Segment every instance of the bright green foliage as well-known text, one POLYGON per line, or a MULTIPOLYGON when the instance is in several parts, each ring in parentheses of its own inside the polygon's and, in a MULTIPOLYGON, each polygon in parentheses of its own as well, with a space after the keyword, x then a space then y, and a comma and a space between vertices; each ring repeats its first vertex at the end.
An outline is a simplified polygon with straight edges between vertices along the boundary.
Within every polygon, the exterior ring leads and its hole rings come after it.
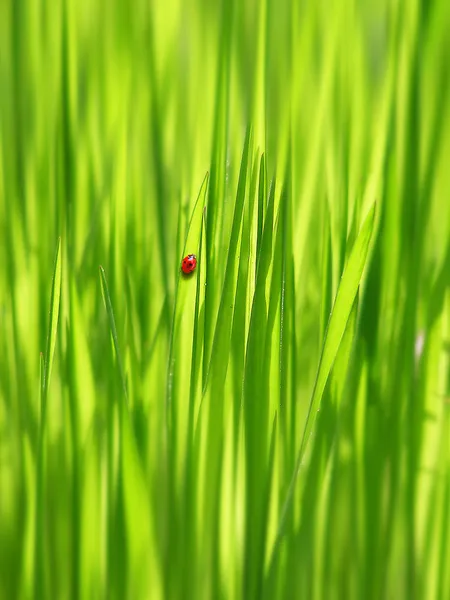
POLYGON ((450 44, 450 5, 447 0, 345 0, 308 2, 285 0, 90 1, 4 0, 0 3, 0 598, 217 599, 450 598, 450 338, 450 44), (179 271, 183 255, 197 254, 198 268, 188 277, 179 271))

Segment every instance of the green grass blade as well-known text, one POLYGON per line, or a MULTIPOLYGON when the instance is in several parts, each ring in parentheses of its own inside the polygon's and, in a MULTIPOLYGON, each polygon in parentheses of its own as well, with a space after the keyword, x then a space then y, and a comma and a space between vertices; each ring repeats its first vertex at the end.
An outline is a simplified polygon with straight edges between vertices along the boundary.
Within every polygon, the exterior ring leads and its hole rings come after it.
POLYGON ((54 265, 51 293, 48 331, 45 358, 45 362, 43 382, 43 412, 45 416, 46 404, 50 382, 52 368, 55 349, 59 314, 61 290, 61 276, 62 272, 61 253, 61 238, 59 238, 54 265))
POLYGON ((263 233, 263 228, 266 210, 267 186, 267 175, 265 155, 261 154, 260 165, 258 187, 258 196, 257 229, 257 248, 256 252, 258 258, 259 257, 263 233))
MULTIPOLYGON (((178 348, 177 343, 183 316, 193 315, 195 312, 195 307, 197 291, 196 285, 201 269, 200 242, 204 211, 209 178, 208 172, 204 178, 193 210, 186 237, 182 254, 177 265, 178 273, 177 284, 169 356, 169 365, 167 383, 166 400, 166 404, 170 405, 173 392, 173 387, 174 367, 176 358, 173 352, 178 348), (192 274, 185 276, 181 270, 181 262, 184 256, 194 253, 197 257, 197 268, 192 274)), ((186 373, 190 371, 190 364, 185 355, 185 360, 184 364, 186 373)))
POLYGON ((232 320, 234 308, 234 301, 237 283, 238 266, 237 251, 239 243, 246 191, 247 178, 249 167, 251 128, 248 126, 243 150, 233 220, 226 265, 225 278, 214 336, 212 356, 208 371, 208 377, 215 377, 212 386, 216 389, 222 388, 228 367, 228 358, 224 361, 224 357, 228 357, 231 337, 232 320))
MULTIPOLYGON (((183 471, 190 454, 186 452, 192 437, 193 418, 190 397, 190 389, 195 386, 195 380, 201 374, 192 372, 192 367, 195 361, 196 340, 199 318, 199 306, 204 293, 200 288, 205 262, 201 249, 202 245, 202 231, 209 178, 208 172, 202 182, 192 213, 183 247, 182 254, 177 262, 178 271, 169 352, 165 401, 168 478, 167 502, 170 507, 169 513, 174 514, 177 510, 176 499, 182 492, 185 479, 183 471), (195 254, 197 258, 197 267, 191 274, 185 275, 181 269, 181 261, 187 254, 195 254)), ((174 547, 170 557, 170 563, 166 568, 166 589, 171 589, 174 594, 181 593, 181 589, 177 592, 173 591, 176 582, 169 576, 172 568, 176 568, 181 574, 185 558, 185 544, 190 543, 188 539, 178 536, 176 521, 172 517, 167 524, 167 535, 174 547)), ((177 584, 182 585, 181 576, 177 584)))
POLYGON ((105 272, 101 265, 99 269, 100 280, 102 295, 109 322, 111 335, 113 340, 114 348, 117 360, 121 382, 122 384, 125 400, 128 402, 127 386, 125 372, 122 357, 120 350, 115 320, 105 272))
POLYGON ((220 581, 218 570, 219 556, 219 549, 214 542, 219 518, 221 465, 224 443, 223 421, 232 409, 231 405, 225 403, 225 389, 232 337, 233 316, 236 309, 235 303, 239 269, 239 257, 238 252, 245 201, 247 194, 247 180, 251 168, 250 153, 251 131, 248 127, 243 149, 232 224, 224 282, 215 330, 210 363, 197 424, 196 437, 203 457, 199 485, 199 495, 204 511, 201 552, 208 553, 208 581, 214 595, 219 593, 220 581))
POLYGON ((311 433, 317 411, 330 373, 343 338, 361 280, 365 266, 374 224, 375 212, 375 204, 374 204, 362 225, 361 230, 351 252, 340 283, 328 326, 326 334, 316 380, 304 431, 302 444, 303 452, 311 433))
POLYGON ((284 528, 286 516, 291 503, 298 475, 305 452, 316 418, 327 382, 342 340, 344 336, 353 305, 361 280, 365 266, 374 224, 376 204, 374 204, 368 214, 362 226, 351 252, 340 283, 328 326, 323 346, 319 365, 304 429, 301 445, 297 456, 295 469, 293 474, 288 493, 281 512, 278 534, 278 540, 281 536, 284 528))
POLYGON ((55 349, 59 316, 61 289, 62 266, 61 259, 61 238, 59 238, 55 257, 51 291, 48 331, 45 358, 43 362, 41 353, 40 368, 40 379, 42 383, 41 394, 41 415, 39 427, 36 487, 36 519, 35 542, 35 570, 34 574, 35 580, 35 595, 45 595, 46 584, 45 563, 46 544, 45 527, 45 507, 44 503, 45 487, 45 444, 47 425, 47 404, 51 373, 55 349))

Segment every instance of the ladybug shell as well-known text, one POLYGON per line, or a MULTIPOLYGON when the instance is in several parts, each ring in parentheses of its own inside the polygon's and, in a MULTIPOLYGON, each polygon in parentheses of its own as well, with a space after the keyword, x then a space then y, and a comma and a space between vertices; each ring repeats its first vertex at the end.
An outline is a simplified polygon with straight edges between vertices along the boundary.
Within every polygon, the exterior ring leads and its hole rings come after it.
POLYGON ((193 254, 189 254, 183 259, 181 267, 184 274, 188 274, 192 273, 195 269, 197 265, 197 260, 195 255, 193 254))

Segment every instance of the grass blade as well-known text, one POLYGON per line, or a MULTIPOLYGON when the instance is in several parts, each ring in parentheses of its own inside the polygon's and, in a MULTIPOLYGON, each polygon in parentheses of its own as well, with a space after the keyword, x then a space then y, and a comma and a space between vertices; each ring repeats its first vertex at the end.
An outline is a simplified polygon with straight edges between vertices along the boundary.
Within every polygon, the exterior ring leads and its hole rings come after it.
POLYGON ((61 276, 62 272, 61 255, 61 238, 59 238, 57 248, 54 264, 51 293, 48 332, 45 356, 45 361, 43 381, 43 412, 45 416, 46 404, 50 382, 51 372, 55 349, 59 314, 61 290, 61 276))
POLYGON ((374 225, 375 211, 375 203, 368 214, 362 226, 359 234, 350 254, 349 259, 340 283, 333 309, 330 318, 325 338, 316 378, 304 429, 301 445, 297 456, 295 469, 291 481, 286 499, 281 512, 280 521, 274 551, 283 533, 286 516, 291 504, 298 475, 305 452, 315 421, 326 385, 346 329, 356 295, 362 278, 374 225))
POLYGON ((124 367, 120 350, 119 345, 115 320, 110 296, 107 283, 105 272, 102 266, 99 267, 100 280, 102 295, 109 322, 111 335, 112 335, 113 342, 118 364, 119 372, 123 388, 125 399, 128 403, 127 387, 124 367))
POLYGON ((40 379, 42 384, 41 393, 41 415, 39 427, 36 487, 36 520, 35 543, 35 594, 39 597, 45 597, 45 549, 46 545, 45 526, 45 508, 44 504, 45 484, 44 454, 47 423, 47 404, 51 373, 55 349, 59 316, 61 289, 62 266, 61 257, 61 239, 59 237, 54 265, 51 292, 48 331, 45 358, 40 360, 40 379))

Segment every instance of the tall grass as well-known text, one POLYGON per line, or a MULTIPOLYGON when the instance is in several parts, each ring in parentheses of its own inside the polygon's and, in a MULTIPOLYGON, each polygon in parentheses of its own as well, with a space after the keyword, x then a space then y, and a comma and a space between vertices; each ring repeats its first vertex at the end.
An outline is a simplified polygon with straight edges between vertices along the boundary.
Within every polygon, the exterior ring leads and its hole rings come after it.
POLYGON ((450 598, 450 182, 449 47, 450 9, 446 0, 302 2, 285 0, 125 2, 6 0, 0 3, 0 598, 152 598, 318 598, 450 598), (197 255, 198 269, 188 278, 180 273, 181 258, 190 252, 197 255))

